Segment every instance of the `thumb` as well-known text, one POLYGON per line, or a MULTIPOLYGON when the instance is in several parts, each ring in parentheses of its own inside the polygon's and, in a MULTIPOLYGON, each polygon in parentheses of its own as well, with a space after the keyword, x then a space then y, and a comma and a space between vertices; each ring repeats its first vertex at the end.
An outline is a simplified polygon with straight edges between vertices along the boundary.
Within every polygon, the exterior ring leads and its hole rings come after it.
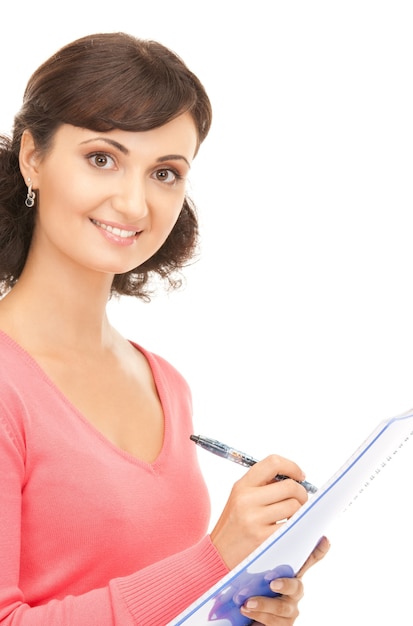
POLYGON ((323 559, 329 550, 330 548, 330 542, 326 537, 322 537, 299 571, 296 576, 300 578, 315 564, 323 559))

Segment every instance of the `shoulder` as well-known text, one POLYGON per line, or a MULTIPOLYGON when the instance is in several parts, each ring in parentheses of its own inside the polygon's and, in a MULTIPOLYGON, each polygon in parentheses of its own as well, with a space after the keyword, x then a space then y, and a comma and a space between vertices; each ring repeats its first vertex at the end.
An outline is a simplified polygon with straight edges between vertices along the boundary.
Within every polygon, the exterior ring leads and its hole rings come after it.
POLYGON ((192 394, 188 383, 183 375, 168 360, 153 352, 147 350, 132 341, 131 344, 145 356, 151 369, 153 378, 159 394, 161 395, 163 402, 168 404, 172 410, 177 411, 181 414, 186 413, 192 416, 192 394))
POLYGON ((131 344, 145 356, 150 366, 155 379, 156 380, 158 376, 162 376, 165 380, 169 380, 183 387, 189 388, 188 384, 183 376, 174 365, 171 364, 168 360, 161 356, 144 348, 138 344, 131 341, 131 344))
POLYGON ((6 380, 11 380, 20 374, 20 375, 25 362, 25 353, 15 341, 0 329, 0 384, 6 380))
POLYGON ((8 382, 11 384, 16 381, 20 387, 22 382, 28 383, 28 381, 35 373, 37 366, 30 355, 12 338, 0 329, 0 384, 2 385, 8 382))
POLYGON ((14 416, 20 415, 25 416, 29 414, 28 407, 43 403, 49 389, 47 378, 39 366, 27 352, 7 334, 0 330, 0 409, 4 415, 7 411, 14 416))
POLYGON ((24 426, 25 404, 20 392, 21 384, 22 380, 27 381, 26 361, 24 353, 14 341, 2 332, 0 330, 0 438, 6 437, 13 441, 16 447, 22 450, 24 449, 24 426))

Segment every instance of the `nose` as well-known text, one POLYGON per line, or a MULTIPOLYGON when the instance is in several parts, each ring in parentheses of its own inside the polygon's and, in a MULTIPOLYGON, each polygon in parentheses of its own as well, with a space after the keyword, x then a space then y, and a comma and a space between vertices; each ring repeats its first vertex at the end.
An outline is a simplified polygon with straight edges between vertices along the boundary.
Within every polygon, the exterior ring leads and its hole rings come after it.
POLYGON ((149 211, 148 208, 146 184, 144 179, 134 175, 126 175, 121 178, 118 188, 112 198, 112 206, 115 211, 122 215, 122 220, 128 223, 133 223, 147 216, 149 211))

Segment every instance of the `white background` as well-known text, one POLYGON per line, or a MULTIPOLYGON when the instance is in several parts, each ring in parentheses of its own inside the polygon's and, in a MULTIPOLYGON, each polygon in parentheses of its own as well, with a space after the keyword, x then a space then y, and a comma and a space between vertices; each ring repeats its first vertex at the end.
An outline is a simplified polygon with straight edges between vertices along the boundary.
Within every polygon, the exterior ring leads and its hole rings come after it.
MULTIPOLYGON (((168 2, 92 1, 67 4, 40 1, 2 5, 0 129, 8 132, 30 73, 60 46, 77 37, 95 32, 122 30, 141 37, 158 39, 179 53, 206 85, 214 107, 214 127, 193 166, 191 185, 202 227, 201 259, 186 272, 186 288, 169 296, 161 293, 150 305, 127 299, 109 306, 111 318, 124 334, 172 361, 188 379, 193 390, 195 431, 223 440, 260 458, 272 451, 297 460, 311 481, 322 485, 379 422, 413 407, 412 256, 413 23, 410 1, 283 2, 230 0, 202 4, 193 0, 168 2)), ((306 576, 306 594, 297 623, 321 626, 411 625, 411 499, 413 444, 353 509, 328 533, 333 545, 326 560, 306 576)), ((201 451, 199 456, 211 491, 214 521, 233 483, 245 470, 201 451)))

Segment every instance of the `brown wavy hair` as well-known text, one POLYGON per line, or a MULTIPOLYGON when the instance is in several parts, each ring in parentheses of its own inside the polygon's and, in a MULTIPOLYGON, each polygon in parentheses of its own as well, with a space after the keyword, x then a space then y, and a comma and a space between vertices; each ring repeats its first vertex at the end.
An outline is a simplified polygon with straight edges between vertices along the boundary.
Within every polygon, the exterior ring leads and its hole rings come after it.
MULTIPOLYGON (((36 211, 24 205, 27 189, 19 168, 19 154, 22 135, 26 128, 32 133, 38 151, 45 155, 51 146, 55 131, 64 123, 105 133, 115 128, 128 131, 145 131, 161 126, 185 112, 190 112, 195 122, 198 134, 198 148, 208 133, 211 123, 211 105, 203 85, 176 54, 158 42, 140 39, 124 33, 104 33, 83 37, 65 46, 39 67, 30 78, 24 94, 22 107, 15 117, 12 137, 0 136, 0 295, 9 290, 18 279, 24 267, 33 235, 36 211)), ((179 270, 193 258, 198 246, 198 224, 195 207, 190 198, 186 197, 176 223, 165 242, 154 255, 138 267, 126 273, 115 275, 111 293, 137 296, 149 300, 149 279, 157 274, 172 287, 180 285, 179 270)))

